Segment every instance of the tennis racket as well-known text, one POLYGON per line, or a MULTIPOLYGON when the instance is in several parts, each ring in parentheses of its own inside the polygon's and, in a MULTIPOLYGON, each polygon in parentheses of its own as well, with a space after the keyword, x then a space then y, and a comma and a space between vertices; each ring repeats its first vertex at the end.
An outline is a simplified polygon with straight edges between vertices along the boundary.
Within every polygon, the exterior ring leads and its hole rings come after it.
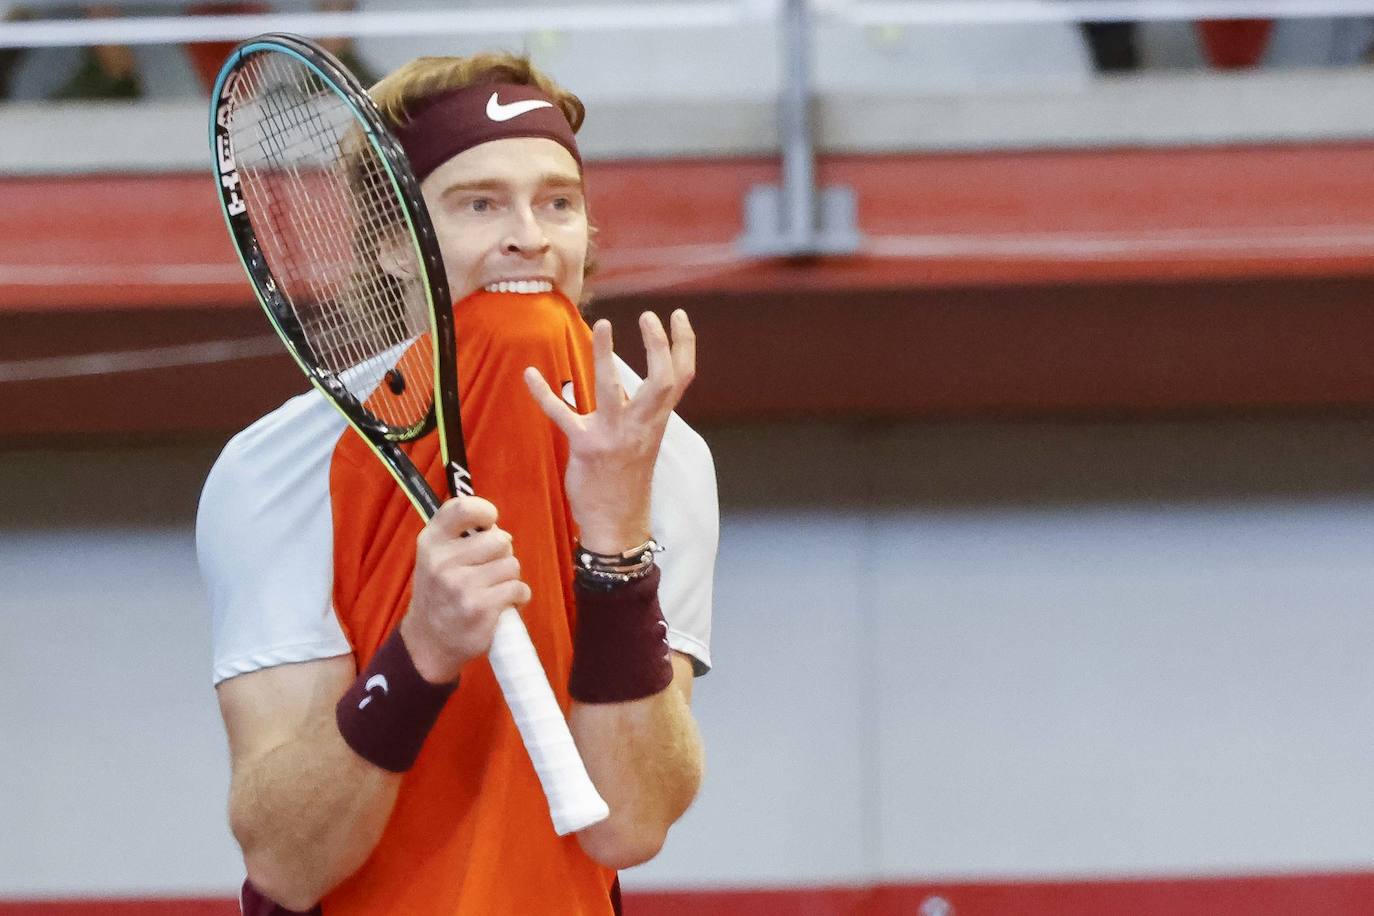
MULTIPOLYGON (((337 60, 313 43, 295 36, 268 34, 242 43, 227 58, 212 93, 210 138, 221 203, 231 237, 260 302, 283 343, 315 387, 334 405, 381 459, 424 519, 432 518, 441 502, 400 446, 437 428, 450 496, 473 494, 461 430, 451 299, 433 227, 406 156, 363 87, 337 60)), ((591 782, 518 611, 510 607, 500 614, 489 658, 546 795, 557 834, 565 835, 605 819, 609 810, 591 782)))

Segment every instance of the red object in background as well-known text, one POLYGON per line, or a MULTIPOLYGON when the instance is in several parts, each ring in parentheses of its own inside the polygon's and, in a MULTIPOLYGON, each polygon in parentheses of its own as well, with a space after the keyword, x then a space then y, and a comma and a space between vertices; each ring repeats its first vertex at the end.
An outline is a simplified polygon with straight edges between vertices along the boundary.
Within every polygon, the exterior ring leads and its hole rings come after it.
MULTIPOLYGON (((220 69, 229 54, 238 43, 233 41, 192 42, 185 47, 193 68, 206 92, 211 92, 220 69)), ((186 12, 191 15, 263 14, 269 11, 268 5, 252 2, 228 4, 202 4, 187 7, 186 12)))
MULTIPOLYGON (((588 163, 588 179, 600 224, 597 295, 606 300, 636 289, 705 293, 853 293, 881 290, 1064 284, 1374 276, 1374 142, 1242 147, 826 156, 817 163, 820 182, 850 185, 857 194, 866 250, 853 257, 748 261, 732 247, 743 226, 741 203, 752 184, 778 181, 776 163, 759 159, 600 161, 588 163)), ((191 174, 0 177, 0 312, 253 306, 253 297, 229 241, 208 170, 191 174), (137 206, 113 208, 90 220, 91 201, 137 201, 137 206)), ((8 351, 0 334, 0 353, 12 360, 25 354, 8 351)))
MULTIPOLYGON (((1131 416, 1209 412, 1374 410, 1374 308, 1374 142, 1292 146, 822 157, 819 179, 854 187, 869 251, 864 255, 796 261, 739 259, 730 244, 741 226, 740 202, 752 184, 777 180, 776 164, 761 160, 594 161, 588 168, 602 230, 596 311, 632 327, 639 310, 687 307, 707 349, 684 411, 695 422, 742 422, 784 417, 1131 416), (758 385, 759 340, 768 340, 767 385, 758 385)), ((265 338, 272 354, 264 359, 26 382, 23 398, 0 402, 0 443, 228 435, 300 391, 300 374, 271 337, 227 238, 210 174, 13 177, 0 180, 0 362, 265 338), (90 219, 91 201, 137 201, 137 207, 114 207, 90 219)))
POLYGON ((1211 66, 1218 69, 1241 69, 1257 66, 1267 49, 1274 23, 1273 19, 1236 19, 1232 20, 1205 20, 1197 22, 1196 26, 1206 55, 1211 66))
MULTIPOLYGON (((1374 893, 1374 873, 1353 872, 1255 876, 1231 876, 1007 882, 895 883, 869 886, 639 892, 625 895, 627 916, 914 916, 921 913, 954 916, 1240 916, 1290 916, 1309 913, 1321 916, 1367 916, 1374 893)), ((238 916, 239 908, 233 900, 90 900, 0 902, 0 916, 238 916)))

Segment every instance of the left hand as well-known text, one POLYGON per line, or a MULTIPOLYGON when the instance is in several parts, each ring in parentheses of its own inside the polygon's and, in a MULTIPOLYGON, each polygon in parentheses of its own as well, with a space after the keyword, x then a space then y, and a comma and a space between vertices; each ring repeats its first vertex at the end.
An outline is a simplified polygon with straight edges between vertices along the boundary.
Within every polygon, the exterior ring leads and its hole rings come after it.
POLYGON ((655 314, 647 311, 640 316, 639 324, 647 356, 647 376, 633 397, 627 397, 619 382, 614 360, 611 324, 603 318, 592 327, 597 409, 588 414, 579 414, 558 397, 535 367, 526 368, 524 376, 530 392, 544 412, 568 437, 570 452, 565 484, 583 547, 594 552, 613 554, 633 548, 650 538, 650 501, 654 467, 667 420, 695 375, 695 336, 685 311, 677 310, 671 316, 672 340, 655 314))

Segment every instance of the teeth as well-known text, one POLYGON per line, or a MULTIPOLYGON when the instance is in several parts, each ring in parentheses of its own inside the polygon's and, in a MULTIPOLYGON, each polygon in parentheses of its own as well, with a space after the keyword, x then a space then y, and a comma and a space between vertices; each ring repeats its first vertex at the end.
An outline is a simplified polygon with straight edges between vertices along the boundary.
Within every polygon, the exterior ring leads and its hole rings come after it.
POLYGON ((520 280, 516 281, 503 281, 486 285, 485 290, 489 292, 533 294, 551 292, 553 288, 551 282, 539 280, 520 280))

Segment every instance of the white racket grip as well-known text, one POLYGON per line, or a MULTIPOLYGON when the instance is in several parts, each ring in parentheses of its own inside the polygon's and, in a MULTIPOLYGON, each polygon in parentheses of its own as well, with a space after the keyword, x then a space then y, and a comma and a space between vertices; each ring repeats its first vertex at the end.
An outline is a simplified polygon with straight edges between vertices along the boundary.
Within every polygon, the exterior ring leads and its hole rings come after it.
POLYGON ((546 795, 556 833, 563 836, 602 821, 609 815, 609 809, 591 781, 528 633, 518 612, 513 608, 508 608, 499 615, 492 645, 487 655, 546 795))

